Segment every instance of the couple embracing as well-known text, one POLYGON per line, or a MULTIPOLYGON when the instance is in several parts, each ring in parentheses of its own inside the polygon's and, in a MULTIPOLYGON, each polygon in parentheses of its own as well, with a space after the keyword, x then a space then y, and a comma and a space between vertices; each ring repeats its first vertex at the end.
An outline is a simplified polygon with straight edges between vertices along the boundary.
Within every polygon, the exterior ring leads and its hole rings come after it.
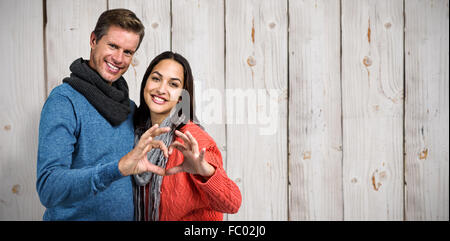
POLYGON ((90 37, 90 60, 77 59, 70 66, 71 75, 64 79, 62 84, 53 89, 43 107, 40 121, 36 188, 41 202, 46 208, 43 220, 136 220, 140 221, 175 220, 223 220, 223 213, 236 213, 241 205, 241 194, 238 187, 225 173, 221 154, 216 144, 195 118, 193 77, 189 63, 182 55, 168 51, 162 53, 153 59, 145 72, 141 85, 139 108, 129 97, 127 83, 122 76, 127 70, 144 37, 144 26, 134 13, 125 9, 113 9, 102 13, 90 37))

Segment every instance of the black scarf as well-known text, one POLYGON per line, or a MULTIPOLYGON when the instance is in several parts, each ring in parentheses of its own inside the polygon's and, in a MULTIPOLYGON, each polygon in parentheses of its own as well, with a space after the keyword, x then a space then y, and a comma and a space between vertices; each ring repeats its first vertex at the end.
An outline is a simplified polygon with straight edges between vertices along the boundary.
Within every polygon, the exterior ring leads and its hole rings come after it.
POLYGON ((70 67, 71 72, 70 77, 65 78, 63 82, 68 84, 84 96, 109 123, 113 126, 117 126, 127 119, 128 115, 130 112, 130 103, 127 84, 125 80, 122 76, 110 86, 99 74, 88 65, 88 61, 79 58, 72 63, 70 67))

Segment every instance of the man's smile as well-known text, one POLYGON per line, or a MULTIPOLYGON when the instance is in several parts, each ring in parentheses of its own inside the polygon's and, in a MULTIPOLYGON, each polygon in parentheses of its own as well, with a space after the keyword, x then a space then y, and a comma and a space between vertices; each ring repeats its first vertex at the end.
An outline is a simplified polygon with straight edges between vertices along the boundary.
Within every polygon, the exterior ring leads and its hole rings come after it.
POLYGON ((108 68, 108 71, 114 74, 120 73, 119 72, 121 68, 109 62, 105 61, 108 68))

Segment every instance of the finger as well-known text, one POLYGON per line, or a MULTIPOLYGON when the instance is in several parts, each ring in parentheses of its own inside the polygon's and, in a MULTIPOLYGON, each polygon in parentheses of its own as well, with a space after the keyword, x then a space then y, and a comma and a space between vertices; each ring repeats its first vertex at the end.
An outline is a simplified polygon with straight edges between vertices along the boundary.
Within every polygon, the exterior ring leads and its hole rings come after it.
POLYGON ((189 139, 191 144, 192 150, 196 156, 197 155, 199 154, 199 150, 198 143, 196 140, 188 130, 186 133, 186 135, 189 139))
POLYGON ((156 140, 152 141, 152 146, 158 148, 162 151, 163 151, 164 156, 167 158, 168 158, 168 150, 166 146, 162 141, 161 141, 156 140))
POLYGON ((175 134, 178 136, 182 139, 187 146, 188 148, 188 150, 192 150, 191 142, 187 136, 183 133, 177 130, 176 129, 175 134))
POLYGON ((204 148, 200 151, 199 158, 202 162, 203 161, 206 150, 206 148, 204 148))
POLYGON ((141 155, 145 155, 143 156, 147 155, 147 154, 152 148, 152 144, 151 146, 149 142, 142 151, 141 154, 141 155))
POLYGON ((161 176, 164 176, 165 175, 165 171, 164 169, 149 162, 147 162, 146 169, 147 172, 151 172, 161 176))
POLYGON ((175 148, 182 152, 185 152, 187 150, 186 146, 177 141, 173 142, 170 146, 171 149, 175 148))
POLYGON ((165 171, 165 175, 172 175, 183 171, 183 169, 181 165, 174 167, 169 169, 165 171))
POLYGON ((178 141, 175 141, 168 147, 169 155, 172 154, 173 150, 173 148, 179 149, 177 150, 183 151, 187 150, 186 146, 178 141), (176 144, 179 147, 177 148, 175 147, 176 144))
POLYGON ((141 138, 142 141, 143 139, 143 144, 146 145, 148 145, 150 142, 151 144, 151 142, 153 139, 153 137, 149 136, 151 137, 145 138, 147 139, 141 138))
POLYGON ((138 148, 143 149, 145 149, 148 144, 149 146, 150 142, 154 139, 151 137, 147 137, 149 138, 141 138, 138 143, 138 148))
POLYGON ((149 129, 145 132, 144 133, 141 137, 141 139, 145 139, 149 137, 150 137, 154 130, 158 128, 158 124, 153 125, 150 129, 149 129))
POLYGON ((171 130, 170 127, 161 127, 163 128, 158 128, 154 130, 151 134, 152 137, 155 137, 161 135, 161 134, 169 132, 171 130))

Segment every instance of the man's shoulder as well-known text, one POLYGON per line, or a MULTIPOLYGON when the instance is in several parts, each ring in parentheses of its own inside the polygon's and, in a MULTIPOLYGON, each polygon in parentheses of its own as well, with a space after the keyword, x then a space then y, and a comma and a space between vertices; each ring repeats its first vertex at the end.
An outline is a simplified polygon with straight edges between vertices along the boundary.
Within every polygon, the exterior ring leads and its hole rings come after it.
POLYGON ((74 89, 67 83, 63 83, 53 88, 46 100, 45 105, 54 112, 58 112, 62 110, 67 111, 71 108, 74 113, 81 107, 86 106, 88 103, 81 94, 74 89))
POLYGON ((137 109, 137 106, 135 102, 130 98, 130 107, 134 113, 135 109, 137 109))
POLYGON ((47 99, 47 103, 49 101, 60 103, 63 102, 71 105, 74 106, 76 105, 83 106, 87 105, 88 103, 84 96, 77 91, 68 84, 66 82, 55 87, 50 93, 47 99))
POLYGON ((55 96, 62 96, 69 97, 69 98, 74 96, 79 93, 73 89, 69 84, 65 83, 64 83, 62 84, 61 84, 52 89, 52 90, 50 93, 49 98, 55 96))

